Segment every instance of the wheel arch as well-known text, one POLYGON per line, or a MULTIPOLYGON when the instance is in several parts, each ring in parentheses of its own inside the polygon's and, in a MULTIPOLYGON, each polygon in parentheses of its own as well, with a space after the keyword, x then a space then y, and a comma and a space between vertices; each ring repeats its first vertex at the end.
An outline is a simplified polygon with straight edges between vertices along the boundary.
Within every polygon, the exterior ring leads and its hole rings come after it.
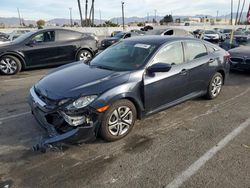
POLYGON ((76 53, 75 56, 76 61, 77 59, 77 57, 80 51, 85 50, 89 51, 92 55, 92 57, 94 57, 94 53, 90 48, 86 47, 81 47, 83 48, 79 48, 76 53))
POLYGON ((223 85, 225 82, 226 74, 224 70, 223 69, 220 69, 216 71, 221 74, 223 78, 223 85))
POLYGON ((9 51, 11 52, 6 52, 0 55, 0 58, 7 55, 10 55, 15 57, 19 59, 17 60, 20 60, 22 66, 21 70, 25 69, 26 67, 26 63, 24 57, 21 56, 23 55, 21 55, 16 52, 13 52, 9 51))

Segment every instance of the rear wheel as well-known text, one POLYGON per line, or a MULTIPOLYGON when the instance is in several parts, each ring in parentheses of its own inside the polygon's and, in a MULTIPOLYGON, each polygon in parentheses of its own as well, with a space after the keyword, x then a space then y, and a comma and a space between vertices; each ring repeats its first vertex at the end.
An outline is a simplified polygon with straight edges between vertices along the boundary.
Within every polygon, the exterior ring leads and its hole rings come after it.
POLYGON ((100 130, 101 136, 107 141, 115 141, 120 139, 126 136, 132 129, 134 125, 137 116, 136 113, 136 109, 133 103, 128 100, 123 99, 118 101, 111 105, 109 109, 105 112, 102 122, 100 130))
POLYGON ((17 73, 21 70, 22 66, 22 65, 19 59, 11 55, 5 55, 0 58, 0 73, 6 75, 13 75, 17 73))
POLYGON ((92 59, 93 57, 92 53, 90 51, 86 50, 80 50, 80 51, 77 56, 77 60, 80 61, 87 61, 92 59))
POLYGON ((222 88, 223 82, 223 77, 221 73, 217 72, 212 78, 209 84, 207 93, 206 97, 209 99, 213 99, 217 97, 220 93, 222 88))

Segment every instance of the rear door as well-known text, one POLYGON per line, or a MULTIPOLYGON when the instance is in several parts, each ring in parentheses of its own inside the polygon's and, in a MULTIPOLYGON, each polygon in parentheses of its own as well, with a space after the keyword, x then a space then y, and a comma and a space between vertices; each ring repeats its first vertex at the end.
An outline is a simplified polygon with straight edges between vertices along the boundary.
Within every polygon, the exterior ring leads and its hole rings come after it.
POLYGON ((41 32, 33 35, 27 42, 23 48, 23 52, 25 56, 27 65, 30 66, 39 66, 56 63, 58 60, 57 56, 58 48, 55 41, 55 33, 54 29, 49 31, 41 32))
POLYGON ((212 71, 212 64, 217 60, 211 55, 213 54, 208 53, 206 46, 201 42, 199 41, 191 41, 191 40, 185 42, 185 52, 189 67, 188 66, 189 71, 188 86, 190 93, 195 93, 203 91, 207 89, 208 83, 210 79, 212 71))
POLYGON ((76 54, 80 46, 81 39, 83 34, 78 32, 65 30, 58 30, 57 32, 57 36, 56 40, 58 47, 58 57, 59 61, 64 63, 76 61, 76 54))
POLYGON ((188 75, 187 64, 184 59, 183 48, 182 42, 176 42, 169 44, 159 50, 153 59, 151 65, 158 63, 165 63, 172 64, 172 67, 169 72, 162 72, 151 74, 145 72, 144 79, 144 95, 145 107, 147 112, 151 112, 164 106, 179 99, 184 96, 188 93, 187 83, 188 75))

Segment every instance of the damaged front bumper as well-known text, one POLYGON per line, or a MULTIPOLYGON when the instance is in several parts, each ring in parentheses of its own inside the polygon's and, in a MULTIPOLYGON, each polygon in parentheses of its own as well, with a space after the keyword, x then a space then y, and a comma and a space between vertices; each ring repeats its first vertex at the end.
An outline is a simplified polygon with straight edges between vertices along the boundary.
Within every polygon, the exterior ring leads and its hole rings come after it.
POLYGON ((76 116, 74 115, 69 115, 64 112, 60 107, 56 106, 51 106, 47 104, 42 100, 40 99, 35 91, 34 87, 31 87, 30 93, 28 101, 31 108, 32 113, 37 121, 41 127, 45 129, 48 135, 47 137, 42 139, 41 142, 34 145, 33 149, 37 151, 39 150, 43 152, 50 148, 58 148, 59 145, 63 143, 72 143, 76 144, 86 142, 95 139, 100 121, 99 121, 101 114, 98 114, 95 110, 90 108, 86 108, 81 114, 76 116))

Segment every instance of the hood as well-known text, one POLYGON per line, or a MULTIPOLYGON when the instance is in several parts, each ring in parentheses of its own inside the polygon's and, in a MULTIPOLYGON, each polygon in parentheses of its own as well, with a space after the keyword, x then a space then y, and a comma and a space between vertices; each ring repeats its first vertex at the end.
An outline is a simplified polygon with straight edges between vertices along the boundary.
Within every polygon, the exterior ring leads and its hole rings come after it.
POLYGON ((77 98, 81 96, 94 95, 92 94, 98 95, 110 89, 127 81, 129 77, 130 73, 128 72, 119 72, 103 69, 92 67, 81 62, 77 62, 70 65, 64 66, 55 70, 43 78, 35 85, 35 89, 39 94, 48 98, 52 100, 59 100, 67 98, 77 98))
POLYGON ((102 41, 113 41, 111 40, 119 41, 121 39, 117 37, 109 37, 111 38, 107 38, 102 41))
POLYGON ((243 47, 239 47, 229 50, 230 55, 233 56, 248 57, 249 59, 250 55, 250 47, 248 46, 241 46, 243 47))

